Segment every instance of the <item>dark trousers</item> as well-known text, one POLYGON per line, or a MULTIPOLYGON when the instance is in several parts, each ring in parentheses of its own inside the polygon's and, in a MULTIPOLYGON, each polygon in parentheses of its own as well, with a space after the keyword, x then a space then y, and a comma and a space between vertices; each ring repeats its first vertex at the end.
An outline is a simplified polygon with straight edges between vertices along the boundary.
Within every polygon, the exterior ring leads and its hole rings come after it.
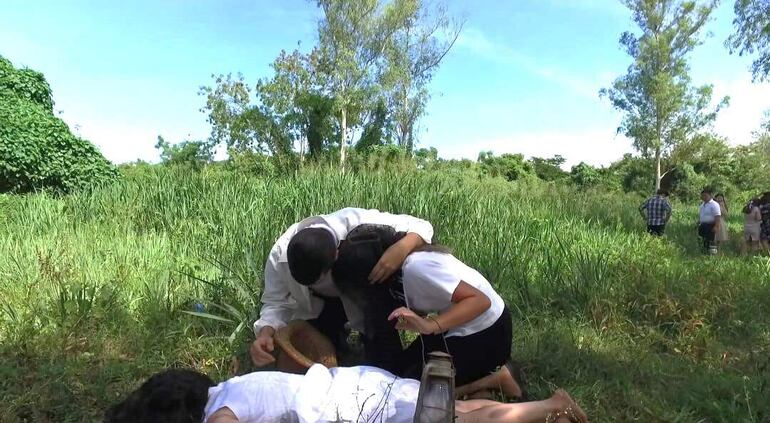
POLYGON ((423 364, 427 359, 427 353, 434 351, 448 352, 452 357, 456 372, 455 382, 457 386, 461 386, 481 378, 492 373, 498 367, 506 363, 510 359, 512 344, 512 322, 510 312, 506 307, 498 320, 489 328, 467 336, 453 336, 442 339, 442 335, 424 335, 416 339, 401 355, 401 368, 398 376, 420 380, 423 364))
POLYGON ((327 297, 323 297, 324 301, 324 306, 320 315, 316 319, 307 320, 311 325, 329 339, 337 350, 347 350, 345 324, 348 320, 340 298, 327 297))
MULTIPOLYGON (((395 373, 398 369, 399 359, 402 349, 399 333, 395 328, 395 321, 391 322, 387 320, 388 315, 402 304, 384 292, 372 292, 387 289, 380 285, 374 285, 370 290, 370 295, 364 308, 365 331, 362 335, 364 350, 364 362, 369 365, 381 368, 395 373)), ((317 318, 307 321, 331 341, 338 352, 350 351, 344 326, 348 320, 341 299, 337 298, 324 297, 324 308, 317 318)))
POLYGON ((661 225, 647 225, 647 232, 652 235, 655 236, 663 236, 664 234, 665 228, 665 224, 661 225))
POLYGON ((400 368, 400 357, 402 353, 402 346, 399 331, 395 328, 396 320, 388 321, 388 316, 396 309, 404 305, 402 301, 394 297, 385 284, 370 285, 367 291, 364 310, 365 330, 363 336, 365 364, 384 369, 396 374, 400 368))
POLYGON ((702 248, 704 252, 708 252, 715 240, 714 223, 700 223, 698 227, 698 235, 702 238, 703 244, 702 248))

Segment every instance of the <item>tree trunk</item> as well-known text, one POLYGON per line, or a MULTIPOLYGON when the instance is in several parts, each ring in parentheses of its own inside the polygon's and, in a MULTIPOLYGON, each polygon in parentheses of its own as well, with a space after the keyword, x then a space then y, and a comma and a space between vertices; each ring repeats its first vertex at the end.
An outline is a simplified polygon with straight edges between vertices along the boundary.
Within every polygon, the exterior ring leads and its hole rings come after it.
POLYGON ((661 159, 660 148, 656 148, 655 156, 656 168, 655 181, 656 181, 655 185, 655 189, 656 191, 660 189, 662 176, 661 175, 661 159))
POLYGON ((346 142, 347 135, 346 118, 346 109, 343 107, 341 111, 341 128, 340 151, 340 166, 343 173, 345 172, 346 152, 346 147, 347 149, 346 142))

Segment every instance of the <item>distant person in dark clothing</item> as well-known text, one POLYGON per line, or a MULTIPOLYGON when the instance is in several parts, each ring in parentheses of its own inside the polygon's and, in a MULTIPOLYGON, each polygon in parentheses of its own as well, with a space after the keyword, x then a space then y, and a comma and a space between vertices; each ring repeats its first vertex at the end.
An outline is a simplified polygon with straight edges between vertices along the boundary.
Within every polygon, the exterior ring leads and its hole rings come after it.
POLYGON ((659 189, 656 194, 645 201, 639 208, 640 213, 647 222, 647 232, 654 236, 664 236, 665 227, 672 214, 672 209, 668 199, 669 194, 666 190, 659 189))
POLYGON ((770 250, 770 192, 764 192, 761 198, 760 205, 759 205, 761 216, 761 231, 760 236, 762 247, 766 250, 770 250))

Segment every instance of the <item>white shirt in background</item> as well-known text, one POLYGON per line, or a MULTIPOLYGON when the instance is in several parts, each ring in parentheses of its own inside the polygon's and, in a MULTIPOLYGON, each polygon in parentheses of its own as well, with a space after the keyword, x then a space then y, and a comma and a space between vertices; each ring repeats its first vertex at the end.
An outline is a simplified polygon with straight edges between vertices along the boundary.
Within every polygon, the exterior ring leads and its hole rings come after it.
POLYGON ((701 204, 699 211, 699 222, 708 224, 715 223, 717 217, 721 216, 720 205, 714 200, 712 199, 709 201, 701 204))
POLYGON ((491 307, 469 322, 449 330, 446 336, 465 336, 479 332, 492 326, 502 314, 505 306, 504 302, 484 276, 474 269, 468 266, 450 254, 435 252, 416 252, 409 255, 403 266, 403 283, 406 302, 409 308, 419 313, 425 314, 435 312, 442 313, 453 305, 451 301, 454 292, 461 281, 465 282, 485 294, 490 299, 491 307))
MULTIPOLYGON (((409 215, 399 215, 382 212, 374 209, 345 208, 331 214, 311 217, 289 227, 277 240, 270 252, 265 266, 264 289, 261 300, 262 304, 259 319, 252 325, 256 336, 263 326, 270 326, 278 330, 293 319, 309 320, 318 317, 323 309, 324 300, 313 295, 309 288, 296 282, 290 273, 288 264, 287 251, 290 240, 298 231, 310 227, 322 227, 334 234, 338 243, 346 238, 349 231, 363 224, 377 224, 390 226, 398 232, 409 232, 416 233, 427 243, 432 242, 433 228, 429 222, 409 215)), ((353 328, 363 332, 363 313, 354 302, 342 296, 343 306, 353 328)), ((339 296, 329 274, 314 286, 319 294, 327 296, 339 296)))
POLYGON ((303 375, 263 371, 232 378, 208 390, 209 397, 205 410, 204 423, 217 411, 227 406, 242 423, 367 422, 412 423, 416 405, 419 390, 419 382, 411 379, 401 379, 382 369, 364 366, 346 368, 342 367, 329 369, 316 363, 303 375))

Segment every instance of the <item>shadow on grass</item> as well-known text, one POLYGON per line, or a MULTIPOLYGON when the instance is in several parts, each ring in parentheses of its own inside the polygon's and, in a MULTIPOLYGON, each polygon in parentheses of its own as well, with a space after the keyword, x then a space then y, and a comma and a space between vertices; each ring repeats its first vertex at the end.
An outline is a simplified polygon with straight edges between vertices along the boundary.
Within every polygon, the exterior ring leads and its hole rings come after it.
POLYGON ((769 348, 747 354, 739 362, 728 359, 697 362, 685 356, 657 351, 644 340, 633 341, 626 337, 611 338, 607 334, 596 337, 576 334, 574 329, 558 323, 547 323, 542 326, 529 328, 524 335, 523 348, 514 356, 529 366, 530 391, 540 398, 548 397, 555 387, 565 387, 586 410, 593 421, 700 422, 770 422, 770 385, 770 365, 769 348))

